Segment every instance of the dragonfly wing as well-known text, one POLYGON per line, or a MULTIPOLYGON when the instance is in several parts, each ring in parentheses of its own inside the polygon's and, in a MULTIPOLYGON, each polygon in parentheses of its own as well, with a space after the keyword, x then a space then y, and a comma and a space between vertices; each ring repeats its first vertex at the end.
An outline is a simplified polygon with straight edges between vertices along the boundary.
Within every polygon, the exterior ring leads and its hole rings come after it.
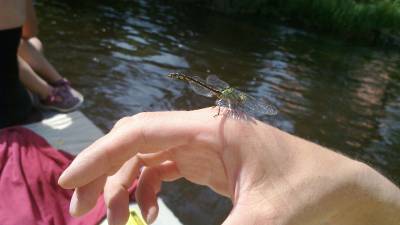
MULTIPOLYGON (((214 95, 213 92, 197 83, 193 81, 188 81, 190 85, 192 90, 197 94, 208 97, 212 97, 214 95)), ((191 77, 196 80, 201 82, 202 83, 206 84, 206 82, 204 82, 204 80, 199 77, 195 76, 191 77)))
POLYGON ((271 103, 268 101, 264 99, 257 99, 249 95, 242 93, 241 94, 245 96, 245 100, 238 106, 239 110, 249 113, 253 115, 258 115, 262 114, 271 115, 276 115, 278 112, 277 108, 271 103))
POLYGON ((230 87, 231 86, 227 83, 221 80, 215 75, 209 75, 206 80, 207 84, 211 85, 212 86, 218 90, 223 90, 230 87))

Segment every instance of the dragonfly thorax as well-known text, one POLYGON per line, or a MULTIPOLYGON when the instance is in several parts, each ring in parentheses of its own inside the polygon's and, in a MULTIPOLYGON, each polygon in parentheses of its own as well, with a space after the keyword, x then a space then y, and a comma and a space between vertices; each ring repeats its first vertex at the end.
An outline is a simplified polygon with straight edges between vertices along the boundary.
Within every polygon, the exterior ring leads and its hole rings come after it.
POLYGON ((246 99, 246 95, 245 95, 239 91, 238 91, 233 88, 229 87, 221 91, 221 96, 218 97, 225 100, 228 100, 233 103, 240 103, 245 101, 246 99))
POLYGON ((234 94, 234 89, 232 88, 227 88, 223 90, 221 90, 221 94, 225 96, 230 96, 234 94))

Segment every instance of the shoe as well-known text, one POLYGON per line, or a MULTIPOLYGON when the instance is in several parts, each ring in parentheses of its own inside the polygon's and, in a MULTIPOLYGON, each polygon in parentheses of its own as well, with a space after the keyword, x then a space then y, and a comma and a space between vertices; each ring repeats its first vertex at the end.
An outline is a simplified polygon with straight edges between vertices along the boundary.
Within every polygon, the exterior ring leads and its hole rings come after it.
POLYGON ((77 91, 70 87, 68 83, 63 85, 57 86, 53 88, 52 94, 45 99, 39 101, 39 107, 43 109, 49 109, 54 110, 65 113, 68 112, 74 111, 76 109, 82 104, 84 100, 82 95, 77 91))
POLYGON ((65 78, 62 78, 58 80, 51 83, 50 82, 51 86, 56 87, 71 87, 71 85, 69 81, 65 78))
POLYGON ((74 96, 79 99, 80 99, 81 103, 84 101, 84 98, 81 93, 80 93, 76 90, 71 87, 71 83, 65 78, 62 78, 50 84, 54 87, 58 87, 59 88, 68 95, 68 93, 72 94, 74 96))

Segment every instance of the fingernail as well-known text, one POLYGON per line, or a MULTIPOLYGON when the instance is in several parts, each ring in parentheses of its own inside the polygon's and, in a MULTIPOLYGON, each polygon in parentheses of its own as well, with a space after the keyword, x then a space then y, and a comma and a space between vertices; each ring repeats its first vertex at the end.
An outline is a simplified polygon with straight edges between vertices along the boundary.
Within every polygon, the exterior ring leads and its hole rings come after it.
POLYGON ((146 221, 148 224, 152 224, 155 220, 157 215, 157 208, 155 206, 151 206, 153 207, 150 207, 147 214, 146 221))
POLYGON ((58 181, 58 186, 59 184, 62 188, 63 186, 63 182, 64 184, 63 180, 66 179, 64 177, 64 173, 62 173, 59 178, 58 181))
POLYGON ((71 183, 70 180, 72 180, 68 178, 68 171, 67 173, 68 168, 66 169, 65 169, 59 177, 58 182, 58 183, 62 188, 67 189, 71 189, 75 187, 69 183, 71 183))
POLYGON ((73 195, 70 201, 69 211, 72 216, 77 216, 77 203, 76 192, 74 191, 73 195))

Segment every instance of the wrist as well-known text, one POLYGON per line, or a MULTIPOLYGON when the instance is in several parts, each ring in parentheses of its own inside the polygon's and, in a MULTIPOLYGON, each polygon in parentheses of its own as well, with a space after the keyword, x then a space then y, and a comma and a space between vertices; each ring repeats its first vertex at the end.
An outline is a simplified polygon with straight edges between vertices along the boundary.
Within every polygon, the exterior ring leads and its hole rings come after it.
POLYGON ((400 190, 384 177, 365 164, 351 159, 320 146, 296 137, 266 125, 263 129, 257 129, 253 136, 246 138, 247 142, 246 148, 239 151, 255 151, 255 154, 247 154, 247 160, 242 162, 242 166, 237 181, 235 193, 236 200, 240 197, 240 202, 249 202, 268 212, 259 215, 264 219, 272 219, 278 224, 297 224, 318 225, 322 223, 330 224, 353 225, 398 224, 400 220, 398 213, 400 209, 400 190), (263 140, 261 144, 254 140, 263 140))
POLYGON ((392 225, 399 224, 400 220, 399 212, 400 208, 400 193, 399 189, 384 177, 368 166, 363 163, 349 159, 340 155, 334 164, 325 161, 327 166, 325 169, 319 168, 315 168, 314 172, 304 177, 299 177, 292 187, 292 191, 293 205, 298 206, 291 209, 294 213, 289 216, 284 224, 306 224, 310 225, 329 224, 354 225, 372 225, 381 224, 392 225))
POLYGON ((232 136, 232 139, 225 142, 234 144, 224 151, 224 160, 227 164, 228 177, 232 185, 232 199, 235 206, 252 206, 252 218, 262 221, 272 220, 277 224, 304 224, 311 225, 330 224, 353 225, 398 224, 400 220, 399 212, 400 208, 400 190, 384 177, 366 165, 320 146, 296 137, 264 124, 257 123, 244 123, 232 130, 241 130, 232 136))
POLYGON ((359 163, 361 164, 360 168, 357 172, 356 186, 361 204, 364 204, 360 208, 365 210, 360 212, 360 220, 364 222, 359 224, 372 225, 378 224, 393 225, 400 224, 400 189, 385 177, 372 168, 365 164, 359 163))

